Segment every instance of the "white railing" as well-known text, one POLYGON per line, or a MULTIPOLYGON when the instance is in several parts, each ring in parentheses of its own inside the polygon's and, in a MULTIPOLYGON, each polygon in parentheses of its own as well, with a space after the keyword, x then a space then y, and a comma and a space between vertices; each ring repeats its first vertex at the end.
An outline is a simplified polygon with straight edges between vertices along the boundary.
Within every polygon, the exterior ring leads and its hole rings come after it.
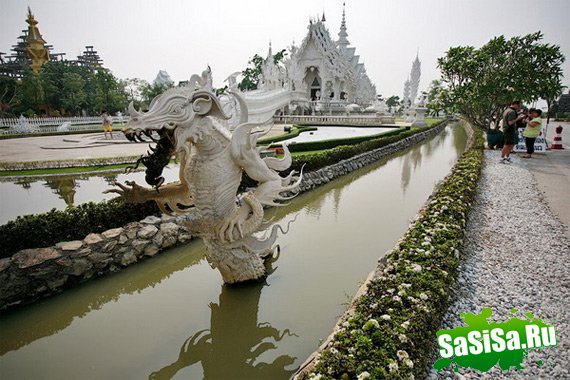
POLYGON ((328 125, 373 125, 394 124, 393 117, 370 115, 348 116, 318 116, 310 115, 306 116, 285 115, 281 116, 274 116, 273 121, 280 124, 305 124, 328 125))
MULTIPOLYGON (((0 134, 10 135, 42 133, 58 132, 58 127, 65 123, 70 123, 66 131, 88 131, 93 130, 95 131, 102 130, 102 118, 98 116, 93 117, 42 117, 26 118, 25 122, 33 129, 29 132, 23 133, 18 131, 16 127, 22 123, 22 120, 18 118, 0 118, 0 134)), ((112 116, 115 129, 129 120, 129 116, 112 116)))

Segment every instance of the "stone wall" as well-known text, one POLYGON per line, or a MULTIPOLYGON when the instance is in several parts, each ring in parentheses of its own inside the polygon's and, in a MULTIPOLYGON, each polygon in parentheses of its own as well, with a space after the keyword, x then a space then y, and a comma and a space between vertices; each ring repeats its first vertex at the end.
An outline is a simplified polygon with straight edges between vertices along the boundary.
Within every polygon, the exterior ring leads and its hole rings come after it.
MULTIPOLYGON (((170 216, 164 215, 160 217, 150 216, 139 222, 130 223, 123 227, 107 230, 100 234, 91 233, 82 240, 59 243, 51 247, 21 250, 10 258, 0 259, 0 311, 19 305, 30 303, 38 299, 58 293, 74 285, 102 275, 120 270, 145 258, 154 256, 161 251, 193 239, 183 225, 186 216, 170 216)), ((378 149, 364 153, 313 172, 305 173, 299 191, 304 192, 329 182, 333 179, 351 172, 418 143, 438 133, 444 128, 446 123, 378 149)))
POLYGON ((72 160, 33 161, 17 162, 0 162, 0 170, 7 171, 31 170, 46 169, 54 169, 78 167, 89 167, 110 165, 129 164, 135 163, 140 156, 128 156, 126 157, 104 158, 76 159, 72 160))
POLYGON ((0 311, 18 305, 32 302, 37 299, 57 293, 76 284, 107 273, 117 271, 144 258, 153 256, 162 250, 188 241, 193 238, 181 224, 184 218, 164 215, 160 217, 150 216, 139 222, 130 223, 123 227, 107 230, 100 234, 93 233, 80 240, 59 243, 51 247, 21 250, 11 257, 0 260, 0 311))

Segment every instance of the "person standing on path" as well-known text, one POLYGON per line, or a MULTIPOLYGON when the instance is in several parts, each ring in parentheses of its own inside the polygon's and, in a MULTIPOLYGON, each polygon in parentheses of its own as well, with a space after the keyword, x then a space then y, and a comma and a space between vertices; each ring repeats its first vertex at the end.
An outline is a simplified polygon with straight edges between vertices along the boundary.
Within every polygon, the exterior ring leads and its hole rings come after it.
POLYGON ((524 114, 516 115, 520 108, 520 101, 513 101, 509 107, 503 112, 504 145, 501 151, 501 158, 500 162, 504 163, 511 162, 510 155, 516 143, 517 122, 525 117, 524 114))
POLYGON ((532 108, 529 113, 529 118, 524 129, 523 134, 525 141, 527 151, 527 155, 521 156, 524 158, 530 158, 534 152, 534 145, 536 138, 540 135, 542 127, 542 123, 541 116, 542 112, 540 109, 536 109, 532 108))
POLYGON ((110 137, 110 139, 113 139, 112 128, 112 118, 111 118, 106 110, 102 110, 101 114, 103 119, 103 124, 104 136, 106 140, 107 138, 107 133, 109 133, 110 137))

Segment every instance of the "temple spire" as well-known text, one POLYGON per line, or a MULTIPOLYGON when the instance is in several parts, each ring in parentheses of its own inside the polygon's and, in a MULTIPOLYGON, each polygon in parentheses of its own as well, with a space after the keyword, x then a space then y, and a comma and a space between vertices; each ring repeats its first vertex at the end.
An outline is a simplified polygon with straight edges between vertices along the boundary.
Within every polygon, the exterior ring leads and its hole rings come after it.
POLYGON ((418 52, 416 57, 412 64, 412 68, 410 74, 410 99, 413 105, 416 100, 418 93, 419 86, 421 75, 421 62, 419 59, 419 47, 418 52))
POLYGON ((37 26, 38 23, 35 19, 31 11, 30 7, 28 7, 28 13, 26 22, 28 23, 28 32, 26 40, 27 45, 26 50, 27 57, 32 61, 31 67, 34 72, 39 72, 44 63, 49 60, 49 50, 45 47, 46 41, 42 37, 37 26))
POLYGON ((268 59, 269 59, 273 57, 272 50, 272 44, 270 40, 269 45, 268 53, 267 58, 268 59))
POLYGON ((343 11, 341 24, 340 31, 338 34, 339 38, 338 42, 338 46, 342 49, 346 49, 350 43, 347 38, 348 36, 346 25, 345 14, 345 4, 343 1, 343 11))

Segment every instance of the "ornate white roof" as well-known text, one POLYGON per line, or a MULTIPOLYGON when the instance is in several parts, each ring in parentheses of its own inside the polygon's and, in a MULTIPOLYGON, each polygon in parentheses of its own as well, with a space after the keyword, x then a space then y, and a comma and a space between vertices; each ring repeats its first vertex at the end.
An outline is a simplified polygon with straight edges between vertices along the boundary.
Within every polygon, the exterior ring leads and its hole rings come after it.
POLYGON ((345 56, 338 50, 336 45, 331 38, 327 29, 322 21, 311 22, 308 27, 309 31, 307 35, 303 40, 301 46, 296 53, 297 57, 303 57, 311 41, 313 42, 317 50, 323 58, 322 60, 328 70, 336 77, 340 79, 349 79, 352 77, 352 73, 350 69, 350 65, 345 56))

